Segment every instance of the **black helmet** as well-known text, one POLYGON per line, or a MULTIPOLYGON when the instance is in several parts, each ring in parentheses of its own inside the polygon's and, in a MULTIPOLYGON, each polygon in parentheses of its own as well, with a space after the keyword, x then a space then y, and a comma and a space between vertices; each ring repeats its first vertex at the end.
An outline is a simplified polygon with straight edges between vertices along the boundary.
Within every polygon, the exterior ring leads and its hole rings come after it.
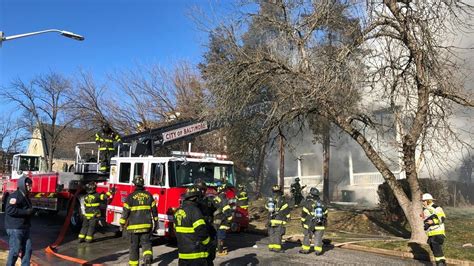
POLYGON ((140 175, 136 175, 133 180, 132 182, 135 186, 139 187, 143 187, 144 185, 144 180, 142 176, 140 175))
POLYGON ((194 197, 199 197, 201 194, 200 188, 195 185, 194 185, 187 188, 185 194, 184 192, 183 197, 186 201, 186 199, 190 199, 194 197))
POLYGON ((295 179, 296 182, 299 182, 301 180, 299 179, 301 178, 297 177, 295 179))
POLYGON ((272 188, 272 192, 281 192, 281 188, 280 185, 274 185, 272 188))
POLYGON ((110 132, 112 130, 110 125, 108 123, 104 123, 103 125, 102 123, 102 130, 105 132, 110 132))
POLYGON ((96 191, 96 187, 97 187, 95 182, 92 181, 86 184, 86 192, 90 194, 95 192, 96 191))
POLYGON ((314 187, 313 186, 310 190, 310 194, 312 197, 316 197, 315 198, 320 196, 320 193, 318 189, 314 187))
POLYGON ((207 186, 205 182, 201 178, 197 178, 194 182, 194 185, 204 194, 207 190, 207 186))

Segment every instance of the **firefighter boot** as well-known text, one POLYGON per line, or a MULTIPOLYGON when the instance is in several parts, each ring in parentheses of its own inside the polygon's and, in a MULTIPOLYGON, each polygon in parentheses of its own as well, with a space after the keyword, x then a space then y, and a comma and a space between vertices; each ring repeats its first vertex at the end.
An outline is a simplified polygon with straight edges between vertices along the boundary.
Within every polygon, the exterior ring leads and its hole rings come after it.
POLYGON ((224 245, 223 240, 218 240, 217 251, 217 255, 219 256, 223 256, 227 255, 227 250, 224 249, 224 245))
POLYGON ((150 255, 146 255, 144 258, 144 265, 148 266, 152 265, 152 257, 150 255))

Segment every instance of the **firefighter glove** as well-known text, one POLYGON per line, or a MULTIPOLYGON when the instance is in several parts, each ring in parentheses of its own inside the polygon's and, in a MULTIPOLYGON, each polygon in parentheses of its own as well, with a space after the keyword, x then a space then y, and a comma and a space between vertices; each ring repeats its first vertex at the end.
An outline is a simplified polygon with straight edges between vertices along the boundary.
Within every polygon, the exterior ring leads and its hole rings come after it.
POLYGON ((155 232, 159 229, 159 225, 158 221, 155 221, 153 225, 153 232, 155 232))

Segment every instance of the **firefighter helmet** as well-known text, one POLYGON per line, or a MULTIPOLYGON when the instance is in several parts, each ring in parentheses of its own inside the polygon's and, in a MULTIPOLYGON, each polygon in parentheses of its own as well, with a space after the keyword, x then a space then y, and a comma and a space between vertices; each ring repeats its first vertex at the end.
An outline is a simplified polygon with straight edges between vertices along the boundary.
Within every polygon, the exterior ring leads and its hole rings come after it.
POLYGON ((207 186, 205 182, 201 178, 197 178, 194 182, 194 185, 204 194, 207 190, 207 186))
POLYGON ((272 188, 272 192, 281 192, 281 188, 280 185, 274 185, 272 188))
POLYGON ((299 176, 298 178, 297 176, 295 179, 295 182, 299 182, 300 180, 299 176))
POLYGON ((96 191, 96 187, 97 187, 95 182, 92 181, 86 184, 86 192, 90 194, 95 192, 96 191))
POLYGON ((318 189, 314 187, 313 186, 310 190, 310 193, 309 194, 313 197, 319 197, 320 195, 320 193, 318 189))
POLYGON ((434 200, 433 196, 431 194, 427 193, 426 193, 422 195, 422 201, 430 200, 434 200))
POLYGON ((133 180, 132 182, 135 186, 139 187, 143 187, 144 185, 144 180, 142 176, 140 175, 136 175, 133 180))
POLYGON ((201 194, 200 188, 195 185, 194 185, 187 188, 186 191, 183 196, 184 199, 190 199, 194 197, 199 197, 201 194))

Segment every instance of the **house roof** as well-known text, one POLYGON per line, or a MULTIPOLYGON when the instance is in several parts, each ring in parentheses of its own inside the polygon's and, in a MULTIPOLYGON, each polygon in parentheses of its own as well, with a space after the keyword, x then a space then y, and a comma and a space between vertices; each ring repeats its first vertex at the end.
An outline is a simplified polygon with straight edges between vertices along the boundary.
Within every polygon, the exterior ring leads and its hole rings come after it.
MULTIPOLYGON (((54 159, 75 159, 75 147, 78 142, 87 142, 94 141, 95 130, 90 129, 78 128, 66 128, 60 133, 59 141, 54 152, 54 159)), ((44 130, 47 132, 42 132, 41 136, 46 143, 50 143, 49 139, 52 135, 49 133, 52 129, 51 125, 45 125, 44 130)), ((61 126, 57 126, 57 128, 61 129, 61 126)), ((45 147, 46 149, 50 147, 45 147)))

